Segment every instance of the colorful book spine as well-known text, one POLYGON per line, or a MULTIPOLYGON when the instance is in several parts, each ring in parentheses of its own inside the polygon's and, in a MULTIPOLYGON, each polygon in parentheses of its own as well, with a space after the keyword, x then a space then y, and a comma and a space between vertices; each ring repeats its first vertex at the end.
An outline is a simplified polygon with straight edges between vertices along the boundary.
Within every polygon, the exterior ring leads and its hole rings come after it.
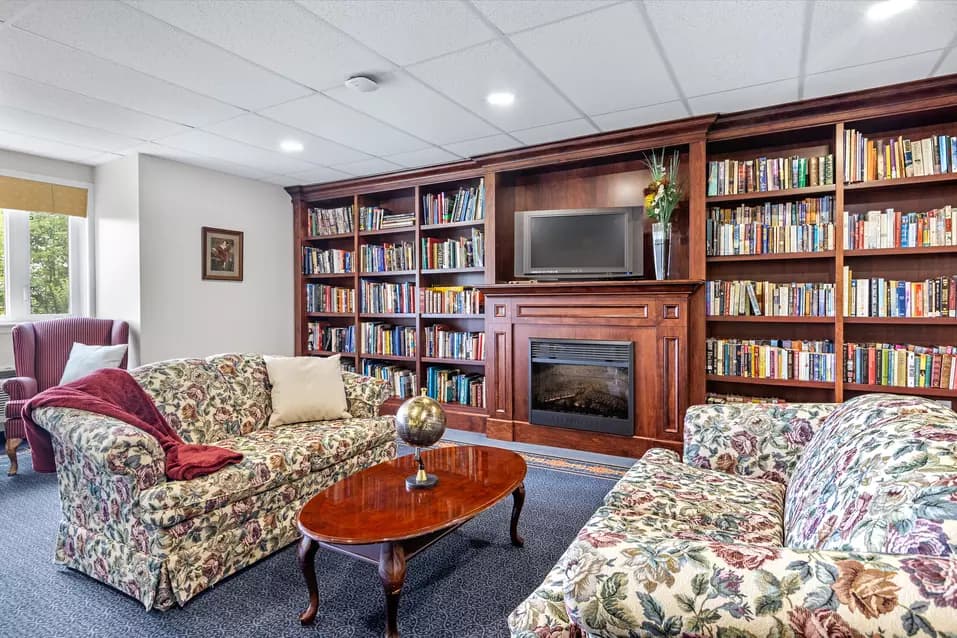
POLYGON ((888 180, 944 174, 957 172, 957 142, 955 136, 940 134, 913 140, 902 136, 872 138, 853 128, 847 128, 844 133, 845 155, 844 159, 845 179, 847 183, 888 180))
POLYGON ((847 343, 844 347, 844 361, 845 381, 851 383, 895 387, 957 390, 957 346, 924 346, 911 344, 869 343, 847 343))
POLYGON ((844 266, 844 288, 845 292, 844 317, 882 317, 915 318, 957 317, 957 275, 946 275, 919 281, 910 281, 890 279, 881 277, 855 278, 850 267, 844 266))
POLYGON ((456 359, 484 361, 485 357, 485 332, 466 332, 456 331, 450 327, 440 324, 425 327, 424 333, 425 343, 425 356, 435 358, 456 359))
POLYGON ((473 373, 464 373, 460 370, 429 366, 426 371, 426 390, 428 396, 438 401, 446 403, 453 403, 480 408, 485 408, 486 402, 485 379, 484 375, 473 373))
POLYGON ((484 311, 484 299, 482 293, 477 289, 458 286, 443 287, 435 286, 423 289, 422 300, 422 313, 433 314, 448 314, 481 315, 484 311))
POLYGON ((386 272, 412 270, 415 268, 415 245, 411 242, 402 242, 402 243, 367 244, 360 246, 360 263, 362 272, 386 272))
POLYGON ((764 281, 740 280, 711 280, 706 283, 706 314, 710 316, 775 316, 834 317, 836 312, 835 293, 835 285, 831 283, 780 283, 764 281))
POLYGON ((451 193, 428 193, 422 196, 422 224, 427 225, 446 224, 481 220, 485 218, 485 187, 483 177, 475 187, 462 187, 451 193))
POLYGON ((415 313, 416 287, 414 283, 408 282, 395 283, 387 282, 376 282, 361 280, 361 313, 415 313))
POLYGON ((431 237, 421 238, 422 269, 457 269, 462 268, 485 267, 484 234, 481 230, 471 229, 469 237, 442 239, 431 237))
POLYGON ((354 251, 334 249, 321 249, 303 246, 303 274, 327 274, 350 273, 354 272, 354 251))
POLYGON ((396 326, 379 322, 363 322, 361 326, 362 354, 414 357, 416 352, 416 328, 412 326, 396 326))
POLYGON ((321 351, 341 353, 355 353, 355 326, 339 327, 331 326, 326 323, 310 321, 307 328, 307 350, 312 351, 321 351))
POLYGON ((708 213, 705 231, 706 251, 708 256, 731 256, 830 251, 835 248, 834 197, 828 197, 810 198, 794 202, 766 202, 755 205, 742 205, 735 208, 712 207, 708 213))
POLYGON ((719 196, 743 194, 755 192, 767 192, 817 186, 830 185, 834 183, 834 159, 833 154, 819 156, 761 157, 753 159, 729 159, 708 161, 707 196, 719 196))
POLYGON ((326 236, 340 234, 347 234, 353 232, 353 207, 344 207, 327 209, 315 208, 307 209, 307 235, 312 236, 326 236))
POLYGON ((906 213, 892 209, 869 211, 861 213, 844 212, 843 244, 845 249, 876 249, 955 246, 957 242, 957 212, 951 204, 940 208, 922 212, 910 212, 906 213))
POLYGON ((835 357, 833 341, 783 340, 778 339, 758 340, 708 338, 706 342, 706 373, 710 375, 785 380, 833 382, 835 377, 835 357))
POLYGON ((355 309, 355 289, 327 285, 318 283, 306 283, 305 287, 306 293, 306 312, 323 312, 352 313, 355 309))
POLYGON ((414 372, 402 366, 373 361, 363 360, 361 369, 363 375, 383 380, 389 383, 394 397, 402 399, 418 395, 418 386, 414 372))

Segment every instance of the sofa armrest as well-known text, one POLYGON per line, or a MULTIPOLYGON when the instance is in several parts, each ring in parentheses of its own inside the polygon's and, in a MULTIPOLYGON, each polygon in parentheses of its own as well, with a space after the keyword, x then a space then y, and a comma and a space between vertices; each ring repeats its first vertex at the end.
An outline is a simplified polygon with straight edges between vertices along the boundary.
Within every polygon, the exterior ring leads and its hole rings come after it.
POLYGON ((12 401, 26 400, 31 398, 38 393, 37 381, 29 377, 14 377, 4 380, 2 387, 12 401))
POLYGON ((379 416, 379 408, 392 394, 391 386, 387 381, 350 372, 342 371, 342 377, 350 414, 356 418, 369 418, 379 416))
POLYGON ((657 542, 627 541, 611 547, 579 542, 565 566, 564 598, 571 618, 591 637, 709 635, 741 637, 783 635, 849 637, 864 635, 943 635, 954 630, 957 601, 957 556, 857 554, 841 552, 801 551, 786 548, 671 539, 657 542))
POLYGON ((684 451, 683 462, 692 466, 718 470, 728 473, 783 482, 787 482, 805 446, 827 417, 840 404, 830 403, 742 404, 719 404, 690 406, 686 413, 684 425, 684 451))

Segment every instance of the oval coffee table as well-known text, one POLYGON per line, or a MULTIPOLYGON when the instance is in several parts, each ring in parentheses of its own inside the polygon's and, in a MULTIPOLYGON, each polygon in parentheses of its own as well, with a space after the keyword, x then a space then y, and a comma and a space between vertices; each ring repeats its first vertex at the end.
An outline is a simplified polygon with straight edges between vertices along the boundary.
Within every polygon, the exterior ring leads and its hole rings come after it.
POLYGON ((418 469, 412 456, 405 456, 367 468, 334 484, 308 501, 298 515, 298 526, 303 535, 297 557, 309 591, 309 607, 299 615, 303 624, 313 623, 318 609, 318 591, 314 560, 319 545, 377 565, 386 600, 386 638, 398 638, 397 609, 406 571, 406 562, 437 541, 511 494, 513 498, 510 533, 513 545, 524 545, 516 528, 525 497, 524 482, 527 464, 520 455, 504 449, 481 446, 456 446, 422 451, 427 470, 438 477, 438 485, 429 489, 406 489, 405 478, 418 469))

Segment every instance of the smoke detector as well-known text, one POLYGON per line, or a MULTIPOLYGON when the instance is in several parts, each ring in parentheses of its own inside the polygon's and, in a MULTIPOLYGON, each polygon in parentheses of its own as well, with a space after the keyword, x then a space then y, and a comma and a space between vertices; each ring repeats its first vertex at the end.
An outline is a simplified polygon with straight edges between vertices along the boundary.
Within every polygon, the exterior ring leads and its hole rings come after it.
POLYGON ((369 77, 360 75, 347 78, 344 83, 347 88, 360 92, 368 92, 375 91, 378 87, 377 81, 369 77))

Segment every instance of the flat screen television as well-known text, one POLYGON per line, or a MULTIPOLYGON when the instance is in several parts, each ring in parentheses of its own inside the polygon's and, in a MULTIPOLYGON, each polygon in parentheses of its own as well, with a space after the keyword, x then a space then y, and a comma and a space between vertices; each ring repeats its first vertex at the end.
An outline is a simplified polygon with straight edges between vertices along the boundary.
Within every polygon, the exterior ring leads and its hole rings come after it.
POLYGON ((522 211, 516 212, 515 242, 515 276, 539 279, 589 279, 638 277, 643 274, 642 207, 616 207, 584 209, 522 211))

